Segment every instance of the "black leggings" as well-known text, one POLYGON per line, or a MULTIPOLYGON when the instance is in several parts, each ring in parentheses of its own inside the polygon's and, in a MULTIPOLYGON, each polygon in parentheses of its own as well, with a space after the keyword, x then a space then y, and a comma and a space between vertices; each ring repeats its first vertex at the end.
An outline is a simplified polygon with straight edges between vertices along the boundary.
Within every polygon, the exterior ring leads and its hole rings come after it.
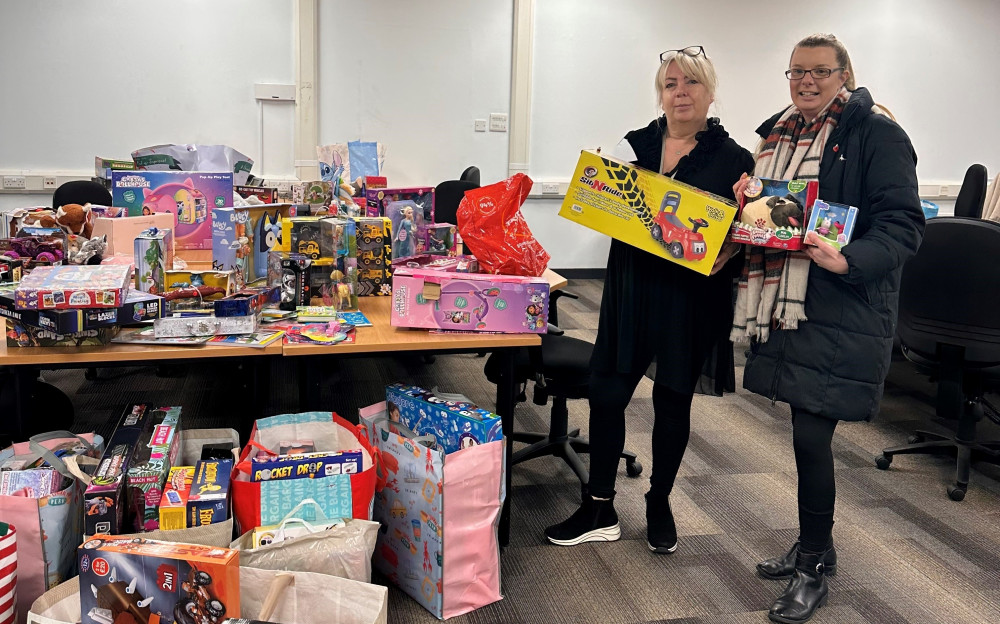
POLYGON ((793 445, 798 477, 798 508, 802 549, 808 552, 824 552, 831 539, 836 495, 832 446, 832 438, 838 421, 792 407, 793 445))
MULTIPOLYGON (((615 483, 621 454, 625 445, 625 411, 643 374, 600 373, 593 372, 591 378, 589 438, 591 445, 589 493, 597 498, 611 498, 615 493, 615 483)), ((651 494, 670 494, 689 438, 690 428, 690 415, 693 393, 681 394, 662 384, 654 384, 653 397, 654 424, 652 442, 651 494)))

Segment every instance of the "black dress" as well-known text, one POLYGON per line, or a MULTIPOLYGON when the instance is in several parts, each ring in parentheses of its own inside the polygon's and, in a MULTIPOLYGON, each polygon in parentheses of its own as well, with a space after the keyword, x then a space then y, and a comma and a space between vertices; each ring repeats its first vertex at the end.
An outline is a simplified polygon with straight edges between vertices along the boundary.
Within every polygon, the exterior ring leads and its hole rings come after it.
MULTIPOLYGON (((705 276, 625 243, 613 239, 610 249, 597 337, 591 363, 593 369, 600 372, 642 373, 655 361, 654 381, 680 393, 690 393, 698 386, 699 391, 720 395, 724 385, 732 389, 732 346, 728 339, 733 313, 733 280, 738 274, 742 261, 740 253, 714 276, 705 276), (704 367, 712 380, 711 384, 698 383, 704 367), (719 349, 720 356, 710 358, 713 349, 719 349)), ((732 186, 744 172, 753 172, 754 161, 750 153, 732 140, 716 118, 711 118, 706 129, 698 134, 696 147, 680 160, 674 174, 674 179, 726 198, 732 198, 732 186)), ((662 116, 645 128, 628 133, 626 137, 637 157, 635 165, 651 171, 659 171, 666 120, 662 116)))

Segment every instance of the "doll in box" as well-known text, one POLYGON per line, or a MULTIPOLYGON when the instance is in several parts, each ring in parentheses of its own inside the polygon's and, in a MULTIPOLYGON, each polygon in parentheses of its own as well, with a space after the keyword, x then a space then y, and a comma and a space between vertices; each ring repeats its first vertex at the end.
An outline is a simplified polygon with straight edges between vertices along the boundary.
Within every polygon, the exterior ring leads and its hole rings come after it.
POLYGON ((398 223, 394 223, 395 234, 393 248, 393 258, 402 258, 411 256, 416 253, 416 236, 417 226, 415 222, 415 214, 412 206, 408 205, 400 206, 398 223))

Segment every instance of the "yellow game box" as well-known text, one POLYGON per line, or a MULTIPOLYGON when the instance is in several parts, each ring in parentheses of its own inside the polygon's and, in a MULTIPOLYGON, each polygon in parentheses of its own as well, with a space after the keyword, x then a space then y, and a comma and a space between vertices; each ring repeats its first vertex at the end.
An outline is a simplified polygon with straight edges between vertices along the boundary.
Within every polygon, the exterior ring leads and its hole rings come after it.
POLYGON ((562 217, 705 275, 709 274, 737 212, 736 203, 672 179, 590 151, 583 151, 559 213, 562 217))

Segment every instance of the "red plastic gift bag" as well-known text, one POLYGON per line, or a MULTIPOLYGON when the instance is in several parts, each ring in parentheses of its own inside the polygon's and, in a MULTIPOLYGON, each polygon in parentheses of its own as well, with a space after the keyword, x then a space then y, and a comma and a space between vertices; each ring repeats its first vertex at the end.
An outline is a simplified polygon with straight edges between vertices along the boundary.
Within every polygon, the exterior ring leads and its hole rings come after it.
POLYGON ((539 277, 546 270, 550 256, 533 236, 520 210, 533 184, 532 180, 524 173, 519 173, 501 182, 477 189, 466 191, 457 211, 457 226, 465 245, 478 260, 484 273, 539 277))

